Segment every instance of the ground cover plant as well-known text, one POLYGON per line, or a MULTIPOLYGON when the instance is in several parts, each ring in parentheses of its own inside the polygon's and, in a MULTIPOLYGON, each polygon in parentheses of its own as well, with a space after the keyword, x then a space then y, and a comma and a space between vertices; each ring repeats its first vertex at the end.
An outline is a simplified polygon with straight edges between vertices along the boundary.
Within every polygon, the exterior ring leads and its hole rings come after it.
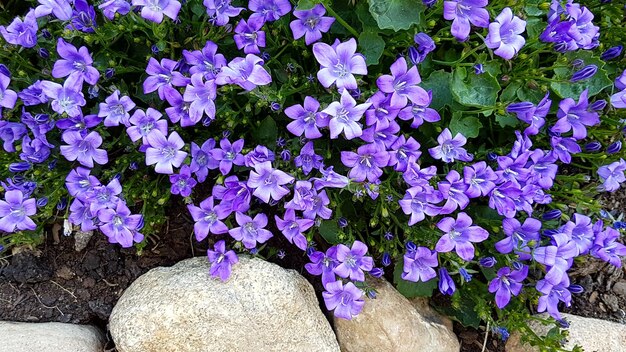
POLYGON ((592 256, 619 266, 626 251, 621 238, 624 225, 619 209, 604 209, 598 199, 599 192, 615 192, 626 179, 622 145, 626 99, 624 5, 608 1, 567 2, 513 1, 313 1, 261 0, 241 1, 112 0, 103 2, 43 0, 7 2, 1 15, 0 130, 4 151, 0 156, 3 195, 0 201, 1 248, 38 244, 52 224, 61 223, 65 232, 97 230, 115 244, 142 250, 151 236, 163 232, 171 197, 182 197, 193 220, 195 240, 215 243, 207 254, 214 277, 226 281, 239 253, 269 257, 286 255, 283 249, 273 245, 273 237, 283 236, 310 259, 305 270, 321 277, 325 306, 339 318, 352 319, 376 293, 368 287, 367 276, 389 276, 406 297, 431 296, 435 290, 450 296, 446 313, 468 326, 489 325, 505 339, 511 330, 523 330, 530 341, 558 350, 563 322, 558 307, 569 306, 582 287, 570 284, 568 270, 592 256), (547 312, 558 324, 547 338, 532 335, 526 324, 532 312, 547 312))

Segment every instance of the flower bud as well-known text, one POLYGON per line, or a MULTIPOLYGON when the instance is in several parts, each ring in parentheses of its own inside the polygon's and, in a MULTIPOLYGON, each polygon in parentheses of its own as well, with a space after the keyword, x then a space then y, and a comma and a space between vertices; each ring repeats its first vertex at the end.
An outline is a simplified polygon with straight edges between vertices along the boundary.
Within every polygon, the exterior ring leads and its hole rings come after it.
POLYGON ((575 284, 568 286, 568 290, 572 293, 576 294, 580 294, 584 292, 584 288, 580 285, 575 284))
POLYGON ((48 198, 44 196, 45 197, 38 198, 36 201, 37 206, 40 207, 45 207, 48 203, 48 198))
POLYGON ((44 38, 50 40, 48 39, 52 39, 52 34, 46 29, 42 29, 42 31, 41 32, 44 38))
POLYGON ((612 59, 618 58, 621 54, 623 49, 623 45, 619 45, 610 48, 605 51, 605 52, 601 54, 600 58, 605 61, 614 60, 612 59))
POLYGON ((450 276, 448 272, 445 268, 440 268, 439 271, 439 280, 438 287, 440 292, 445 295, 453 295, 456 289, 453 279, 450 276))
POLYGON ((469 282, 472 280, 472 276, 470 273, 469 274, 465 268, 460 268, 459 270, 459 274, 462 276, 465 281, 465 282, 469 282))
POLYGON ((282 160, 285 161, 290 161, 291 157, 291 152, 289 150, 285 149, 281 151, 280 155, 282 160))
POLYGON ((367 290, 366 295, 367 293, 367 296, 371 299, 376 299, 376 291, 372 290, 367 290))
POLYGON ((495 152, 488 152, 487 155, 487 159, 492 162, 497 160, 498 156, 495 152))
POLYGON ((15 163, 11 163, 9 166, 9 171, 13 173, 23 172, 29 170, 31 166, 31 164, 27 162, 19 162, 15 163))
POLYGON ((39 48, 38 52, 39 56, 45 59, 48 59, 50 55, 49 51, 47 49, 43 48, 39 48))
POLYGON ((617 230, 623 229, 626 228, 626 222, 622 221, 615 221, 613 224, 613 228, 617 230))
POLYGON ((270 105, 272 111, 279 111, 281 109, 281 105, 277 102, 272 102, 270 105))
POLYGON ((417 249, 417 248, 416 244, 411 241, 408 241, 405 246, 408 252, 411 253, 416 251, 417 249))
POLYGON ((0 64, 0 74, 2 74, 10 78, 11 78, 11 74, 9 69, 4 64, 0 64))
POLYGON ((105 78, 110 79, 115 75, 115 69, 113 68, 107 68, 105 71, 105 78))
POLYGON ((340 228, 344 228, 348 226, 348 220, 342 217, 338 219, 338 225, 340 228))
POLYGON ((581 59, 574 59, 571 64, 573 68, 578 69, 582 68, 584 65, 584 61, 581 59))
POLYGON ((494 266, 497 262, 495 258, 493 257, 484 257, 479 260, 479 265, 486 268, 490 268, 494 266))
POLYGON ((516 270, 521 270, 524 266, 523 264, 517 261, 514 261, 512 264, 513 268, 516 270))
POLYGON ((511 113, 524 113, 528 111, 530 109, 534 108, 534 104, 530 102, 521 102, 517 103, 509 104, 506 109, 506 112, 511 113))
POLYGON ((607 101, 602 99, 596 101, 589 106, 589 109, 593 111, 599 111, 603 110, 606 106, 607 105, 607 101))
POLYGON ((620 151, 622 147, 622 142, 618 140, 612 143, 608 146, 606 151, 608 154, 612 154, 616 153, 620 151))
POLYGON ((597 152, 602 148, 602 144, 599 142, 597 141, 593 141, 588 143, 584 146, 584 150, 587 152, 597 152))
POLYGON ((151 51, 153 55, 155 55, 159 53, 160 51, 157 45, 155 44, 151 46, 151 51))
POLYGON ((389 253, 388 252, 384 252, 386 253, 383 253, 382 262, 383 266, 386 266, 384 267, 391 265, 391 257, 389 253))
POLYGON ((476 75, 479 75, 485 73, 484 68, 482 64, 479 63, 474 65, 474 71, 476 75))
POLYGON ((573 74, 570 80, 572 83, 576 82, 590 78, 595 75, 598 69, 599 68, 595 65, 588 65, 573 74))
POLYGON ((368 273, 372 276, 376 278, 379 278, 383 276, 384 274, 384 270, 381 268, 374 268, 368 273))
POLYGON ((59 201, 56 206, 58 210, 62 210, 66 208, 67 206, 67 202, 68 202, 66 197, 62 197, 59 201))
POLYGON ((416 47, 412 46, 408 49, 409 54, 409 58, 412 64, 415 65, 419 64, 420 62, 420 55, 416 47))
POLYGON ((422 3, 427 7, 431 7, 438 1, 436 0, 422 0, 422 3))

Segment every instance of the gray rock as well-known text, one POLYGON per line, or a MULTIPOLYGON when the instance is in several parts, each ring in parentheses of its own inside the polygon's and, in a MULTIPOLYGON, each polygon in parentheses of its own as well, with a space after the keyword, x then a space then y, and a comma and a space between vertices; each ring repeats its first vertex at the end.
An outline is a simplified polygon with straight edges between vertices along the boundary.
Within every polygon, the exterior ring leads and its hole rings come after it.
POLYGON ((615 283, 612 289, 614 293, 615 293, 623 297, 626 297, 626 281, 620 281, 616 283, 615 283))
POLYGON ((24 323, 0 321, 0 349, 4 352, 102 352, 104 347, 105 339, 101 331, 93 326, 58 323, 24 323))
POLYGON ((160 267, 151 270, 137 279, 124 293, 112 311, 109 327, 119 352, 155 352, 160 351, 177 352, 282 351, 338 352, 339 348, 331 327, 321 311, 312 286, 296 271, 284 269, 274 264, 259 259, 242 256, 238 264, 234 265, 231 277, 225 282, 211 278, 208 273, 210 267, 205 257, 188 259, 168 268, 160 267))
MULTIPOLYGON (((569 314, 561 313, 562 317, 570 323, 568 339, 563 348, 569 350, 573 349, 576 345, 581 346, 585 352, 626 352, 626 325, 608 321, 592 318, 587 318, 569 314)), ((539 349, 522 343, 519 334, 513 333, 506 344, 506 352, 532 352, 539 351, 539 349)), ((532 321, 530 324, 531 328, 540 336, 546 335, 551 326, 532 321)))
POLYGON ((366 303, 361 313, 351 320, 335 318, 334 321, 336 334, 342 351, 347 352, 381 351, 390 352, 428 352, 432 351, 443 352, 457 352, 461 349, 457 338, 452 331, 446 325, 445 319, 439 316, 422 301, 411 302, 402 295, 388 282, 382 279, 374 280, 367 279, 377 291, 377 299, 366 299, 366 303))

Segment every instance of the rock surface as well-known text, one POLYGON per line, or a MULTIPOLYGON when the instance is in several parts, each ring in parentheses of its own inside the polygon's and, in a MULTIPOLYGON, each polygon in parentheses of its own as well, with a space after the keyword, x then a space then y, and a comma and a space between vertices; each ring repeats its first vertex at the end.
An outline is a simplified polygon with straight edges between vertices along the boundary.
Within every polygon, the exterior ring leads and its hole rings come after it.
POLYGON ((373 280, 367 279, 377 291, 377 299, 366 299, 366 303, 361 313, 352 320, 334 319, 335 329, 342 352, 380 351, 391 352, 428 352, 432 351, 443 352, 457 352, 461 349, 455 334, 445 325, 445 319, 440 317, 433 318, 437 314, 421 301, 411 302, 403 296, 388 282, 381 279, 373 280))
POLYGON ((105 339, 101 331, 95 327, 84 325, 79 325, 59 323, 29 323, 7 322, 0 322, 0 350, 6 352, 102 352, 104 347, 105 339))
POLYGON ((205 257, 185 260, 171 267, 161 267, 153 269, 140 277, 128 288, 114 308, 110 320, 109 327, 118 352, 147 352, 166 351, 170 352, 249 351, 303 351, 312 352, 339 351, 338 344, 331 328, 321 311, 313 288, 303 277, 293 270, 286 270, 274 264, 259 259, 242 256, 238 264, 234 265, 231 276, 226 283, 209 277, 209 265, 205 257))
MULTIPOLYGON (((564 347, 569 350, 573 349, 577 345, 581 346, 585 352, 626 352, 626 325, 598 319, 581 317, 569 314, 561 313, 562 317, 566 319, 570 324, 568 339, 564 347)), ((506 345, 506 352, 530 352, 539 351, 539 349, 521 343, 519 334, 512 334, 506 345)), ((536 322, 532 322, 531 326, 536 333, 540 336, 545 336, 550 327, 536 322)))

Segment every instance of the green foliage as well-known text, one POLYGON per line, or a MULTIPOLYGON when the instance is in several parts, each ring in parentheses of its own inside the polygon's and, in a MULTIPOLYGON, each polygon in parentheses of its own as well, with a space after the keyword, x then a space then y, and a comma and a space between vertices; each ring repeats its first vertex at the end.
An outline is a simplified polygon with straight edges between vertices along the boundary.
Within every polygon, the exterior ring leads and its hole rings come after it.
POLYGON ((391 29, 395 31, 403 30, 407 30, 413 25, 419 24, 421 21, 421 16, 423 8, 421 1, 417 0, 369 0, 369 8, 370 12, 377 23, 380 29, 391 29))
POLYGON ((486 72, 480 75, 468 74, 466 67, 457 67, 452 74, 451 91, 455 100, 464 106, 486 108, 485 107, 494 107, 500 90, 500 86, 498 82, 492 75, 486 72))

